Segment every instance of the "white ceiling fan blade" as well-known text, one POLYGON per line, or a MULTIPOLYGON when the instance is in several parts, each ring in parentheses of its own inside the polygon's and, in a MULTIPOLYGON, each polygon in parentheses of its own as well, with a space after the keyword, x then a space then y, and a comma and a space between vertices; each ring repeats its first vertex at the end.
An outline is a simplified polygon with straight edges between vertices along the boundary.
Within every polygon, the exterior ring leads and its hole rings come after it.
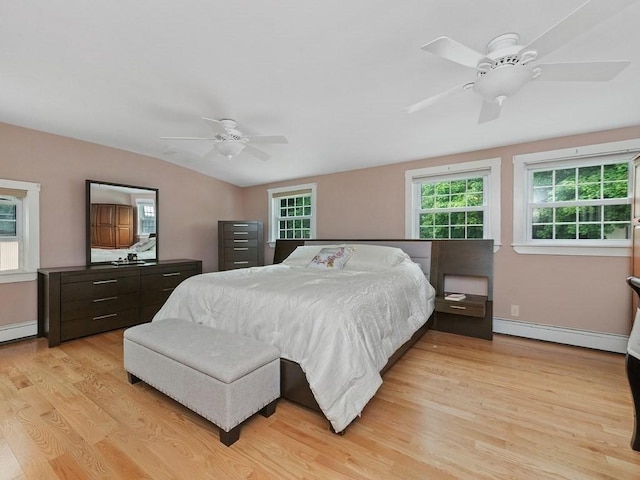
POLYGON ((448 37, 444 36, 436 39, 422 46, 421 49, 467 67, 475 68, 480 61, 486 57, 486 55, 476 51, 471 48, 448 37))
POLYGON ((491 101, 484 99, 483 102, 478 120, 478 124, 480 124, 495 120, 499 117, 501 110, 501 104, 497 101, 491 101))
POLYGON ((204 119, 211 128, 216 135, 223 135, 227 134, 227 131, 224 126, 223 123, 217 120, 205 117, 201 117, 203 121, 204 119))
POLYGON ((460 85, 423 100, 405 108, 406 113, 413 113, 423 109, 451 95, 461 92, 470 88, 473 86, 473 83, 465 83, 467 84, 460 85))
POLYGON ((177 140, 214 140, 213 138, 209 137, 181 137, 167 136, 163 136, 159 139, 177 140))
POLYGON ((539 64, 537 65, 541 70, 540 76, 536 79, 539 81, 608 81, 615 77, 631 63, 630 61, 603 61, 601 62, 587 62, 565 63, 539 64))
POLYGON ((287 137, 281 136, 252 135, 248 135, 243 137, 249 139, 251 143, 265 143, 280 144, 284 144, 288 143, 287 137))
POLYGON ((251 146, 252 145, 247 145, 244 149, 244 151, 263 161, 267 161, 270 157, 270 155, 263 151, 251 146))
POLYGON ((522 49, 521 52, 532 50, 536 51, 538 59, 560 47, 574 38, 622 10, 636 0, 591 0, 586 2, 572 12, 567 16, 535 39, 522 49))

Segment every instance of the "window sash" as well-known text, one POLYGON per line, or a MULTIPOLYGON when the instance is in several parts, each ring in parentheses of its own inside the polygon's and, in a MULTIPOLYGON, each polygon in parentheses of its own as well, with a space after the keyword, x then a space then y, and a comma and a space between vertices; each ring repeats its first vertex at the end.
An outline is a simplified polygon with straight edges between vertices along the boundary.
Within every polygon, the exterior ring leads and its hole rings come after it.
MULTIPOLYGON (((532 240, 531 229, 532 211, 529 204, 532 172, 546 170, 591 166, 597 164, 628 162, 631 176, 632 159, 640 152, 640 139, 619 141, 516 155, 513 158, 513 249, 520 254, 582 255, 595 256, 630 256, 632 242, 628 239, 617 239, 595 240, 588 239, 574 240, 559 239, 553 240, 532 240)), ((625 199, 619 203, 627 204, 625 199)))
MULTIPOLYGON (((488 193, 489 187, 488 182, 490 171, 482 170, 478 171, 471 171, 425 177, 418 177, 413 179, 415 195, 414 201, 419 207, 414 209, 414 219, 416 223, 414 230, 417 234, 417 238, 432 239, 459 239, 486 238, 485 233, 487 229, 488 213, 488 193), (483 183, 481 205, 469 205, 458 207, 440 207, 422 208, 422 186, 429 184, 433 185, 460 180, 471 180, 480 178, 483 183), (434 222, 437 215, 447 215, 450 220, 446 223, 427 225, 423 225, 422 218, 428 215, 434 215, 434 222), (482 220, 480 224, 476 222, 468 223, 468 213, 482 213, 482 220), (451 219, 460 218, 460 214, 464 214, 465 222, 454 223, 451 219), (442 234, 446 229, 447 235, 442 234)), ((468 194, 469 190, 465 189, 464 194, 468 194)))

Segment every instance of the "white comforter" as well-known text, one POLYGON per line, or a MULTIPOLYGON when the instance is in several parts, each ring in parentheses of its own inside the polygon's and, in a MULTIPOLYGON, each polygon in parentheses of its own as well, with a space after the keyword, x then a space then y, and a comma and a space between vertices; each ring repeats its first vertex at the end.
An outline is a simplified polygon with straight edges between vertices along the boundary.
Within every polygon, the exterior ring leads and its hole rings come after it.
POLYGON ((279 348, 282 357, 300 363, 318 404, 336 431, 342 431, 361 411, 383 382, 379 372, 393 352, 427 321, 433 309, 434 291, 417 264, 407 260, 397 266, 378 271, 322 270, 282 265, 274 265, 198 275, 187 279, 177 287, 153 321, 174 317, 186 319, 234 333, 250 336, 279 348))

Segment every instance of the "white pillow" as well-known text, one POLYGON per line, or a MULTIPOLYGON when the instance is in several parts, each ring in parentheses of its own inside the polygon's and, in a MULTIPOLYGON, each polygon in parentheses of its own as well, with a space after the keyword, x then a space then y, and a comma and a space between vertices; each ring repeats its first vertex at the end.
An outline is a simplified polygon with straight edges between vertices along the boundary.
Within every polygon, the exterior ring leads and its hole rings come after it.
POLYGON ((350 270, 374 270, 391 268, 401 263, 406 260, 410 260, 409 255, 400 248, 379 245, 359 244, 347 244, 354 249, 353 253, 345 269, 350 270))
POLYGON ((330 270, 340 270, 349 260, 353 252, 353 248, 340 246, 340 247, 329 248, 325 247, 321 249, 319 253, 315 255, 308 265, 309 268, 325 269, 330 270))
POLYGON ((309 245, 307 246, 298 246, 287 258, 282 261, 283 264, 291 266, 302 266, 306 267, 311 261, 320 251, 323 248, 335 248, 342 245, 309 245))

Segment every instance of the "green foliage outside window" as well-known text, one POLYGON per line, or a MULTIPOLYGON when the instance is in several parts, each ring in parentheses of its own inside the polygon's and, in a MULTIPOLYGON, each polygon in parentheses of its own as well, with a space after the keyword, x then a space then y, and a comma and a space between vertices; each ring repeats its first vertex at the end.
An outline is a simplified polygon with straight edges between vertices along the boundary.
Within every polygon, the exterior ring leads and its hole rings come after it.
POLYGON ((279 205, 278 238, 285 239, 293 239, 310 238, 311 234, 311 195, 303 195, 305 196, 285 197, 279 199, 279 205))
POLYGON ((623 163, 566 168, 533 172, 532 234, 532 239, 559 240, 591 240, 624 239, 629 238, 631 214, 631 205, 627 202, 629 175, 628 163, 623 163), (620 202, 610 202, 619 198, 620 202))
POLYGON ((420 184, 420 197, 421 211, 419 215, 419 238, 426 239, 462 239, 483 238, 484 230, 484 179, 479 177, 465 179, 447 180, 420 184))

